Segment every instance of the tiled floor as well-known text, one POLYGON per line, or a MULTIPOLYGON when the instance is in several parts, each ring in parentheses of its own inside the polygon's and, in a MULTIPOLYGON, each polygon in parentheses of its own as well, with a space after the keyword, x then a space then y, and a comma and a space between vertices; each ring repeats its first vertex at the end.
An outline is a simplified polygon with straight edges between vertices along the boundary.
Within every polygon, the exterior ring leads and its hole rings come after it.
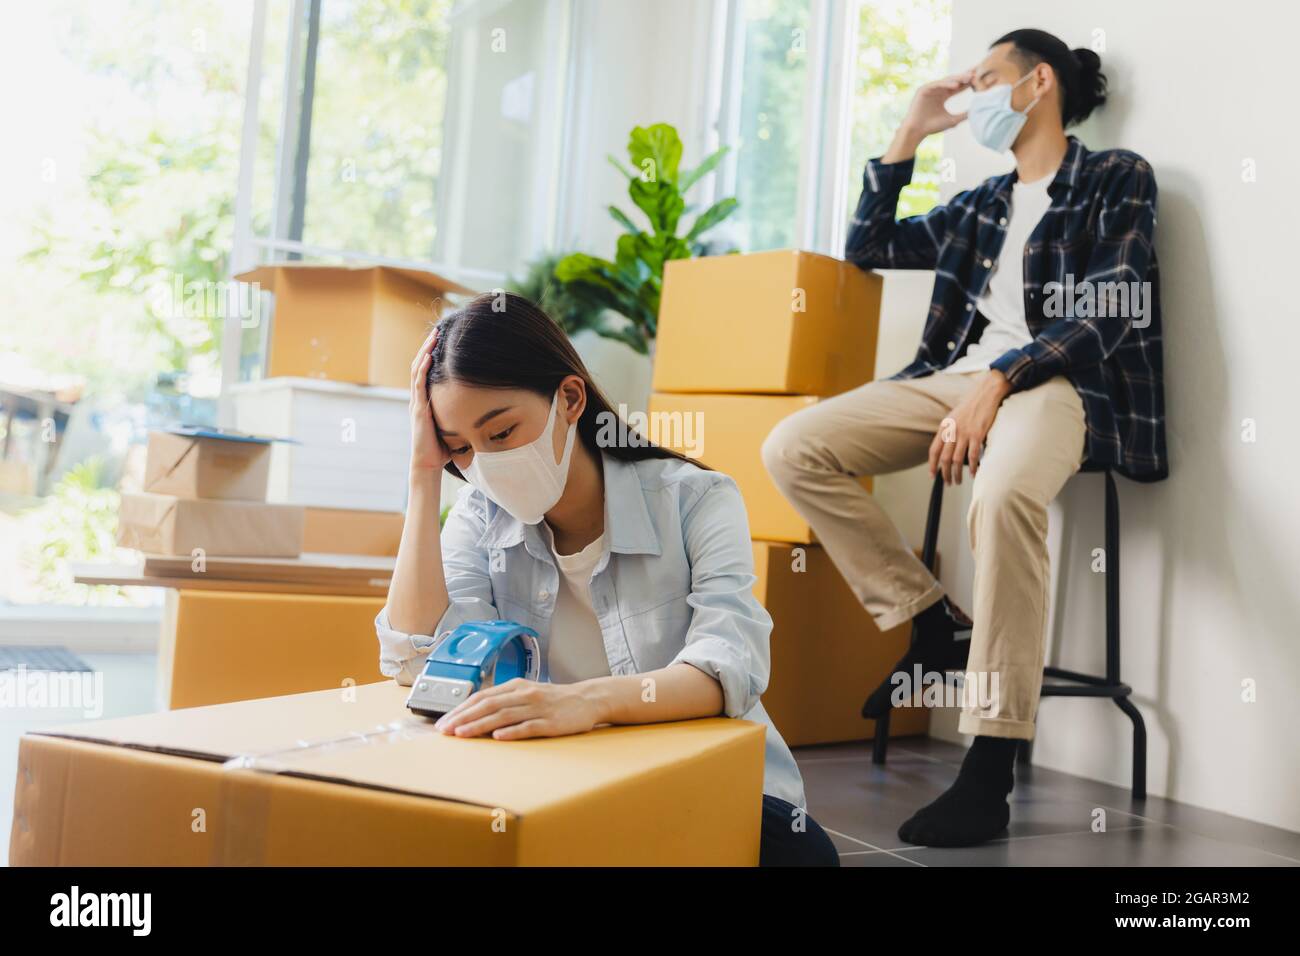
MULTIPOLYGON (((77 653, 91 669, 103 672, 103 717, 118 717, 150 712, 156 709, 154 704, 157 658, 156 654, 109 654, 77 653)), ((87 719, 82 711, 53 709, 41 710, 0 708, 0 865, 7 865, 19 739, 24 732, 50 726, 71 723, 87 719)))
POLYGON ((840 851, 842 866, 1300 866, 1300 834, 1154 797, 1135 803, 1126 789, 1042 768, 1017 764, 1010 825, 1004 837, 979 847, 960 849, 922 848, 903 843, 897 836, 897 827, 917 809, 941 794, 952 782, 966 750, 960 746, 930 738, 907 738, 891 741, 885 766, 872 766, 868 744, 849 744, 799 749, 795 753, 805 780, 810 815, 829 832, 840 851), (1105 832, 1092 832, 1099 811, 1104 812, 1105 832))
MULTIPOLYGON (((833 836, 844 866, 1049 865, 1163 866, 1196 865, 1300 866, 1300 834, 1154 797, 1135 805, 1125 789, 1041 768, 1018 765, 1008 836, 980 847, 957 850, 922 848, 902 844, 895 833, 901 822, 948 787, 964 755, 964 748, 928 737, 892 740, 885 767, 872 766, 868 744, 849 744, 797 749, 812 816, 833 836), (1091 831, 1098 809, 1105 812, 1105 832, 1091 831)), ((122 716, 154 710, 155 655, 82 654, 89 666, 104 672, 105 716, 122 716)), ((18 741, 24 731, 83 719, 77 712, 0 710, 0 862, 7 859, 18 741)))

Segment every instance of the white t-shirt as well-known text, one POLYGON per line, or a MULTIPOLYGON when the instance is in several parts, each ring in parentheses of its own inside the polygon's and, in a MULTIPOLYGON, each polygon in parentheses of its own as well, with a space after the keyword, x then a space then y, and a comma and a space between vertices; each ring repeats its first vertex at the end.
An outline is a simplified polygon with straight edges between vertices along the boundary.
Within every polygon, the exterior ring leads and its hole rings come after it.
POLYGON ((550 682, 555 683, 570 683, 611 674, 600 627, 590 596, 590 579, 603 551, 604 533, 576 554, 563 555, 556 552, 552 536, 551 545, 560 574, 560 581, 552 623, 547 658, 550 682))
POLYGON ((971 344, 962 357, 942 371, 957 373, 988 369, 991 362, 1009 350, 1022 348, 1033 340, 1025 316, 1023 263, 1025 244, 1052 202, 1047 189, 1055 175, 1050 175, 1028 184, 1018 181, 1014 183, 1004 243, 985 290, 974 306, 989 320, 979 340, 971 344))

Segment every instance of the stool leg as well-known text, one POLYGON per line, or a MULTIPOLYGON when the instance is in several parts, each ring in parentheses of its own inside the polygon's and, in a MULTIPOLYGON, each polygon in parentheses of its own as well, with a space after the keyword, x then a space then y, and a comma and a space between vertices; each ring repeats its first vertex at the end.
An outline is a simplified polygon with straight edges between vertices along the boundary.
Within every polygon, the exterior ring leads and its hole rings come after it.
MULTIPOLYGON (((944 486, 942 475, 936 475, 933 483, 928 507, 922 554, 922 561, 933 573, 935 561, 944 486)), ((888 711, 876 721, 872 753, 872 763, 878 765, 885 764, 890 722, 890 712, 888 711)), ((910 634, 909 645, 916 640, 916 629, 914 624, 910 634)))
POLYGON ((1131 719, 1133 726, 1132 787, 1132 795, 1134 799, 1144 800, 1146 796, 1146 732, 1144 720, 1138 708, 1126 697, 1115 697, 1115 704, 1131 719))
POLYGON ((885 714, 876 719, 872 753, 872 763, 878 765, 885 764, 890 724, 890 711, 885 714))

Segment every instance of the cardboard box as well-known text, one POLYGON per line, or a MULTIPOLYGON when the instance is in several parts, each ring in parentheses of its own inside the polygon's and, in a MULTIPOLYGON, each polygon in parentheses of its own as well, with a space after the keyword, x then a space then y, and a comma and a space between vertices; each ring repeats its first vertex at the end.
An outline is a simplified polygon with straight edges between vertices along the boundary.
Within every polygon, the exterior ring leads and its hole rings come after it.
POLYGON ((341 554, 357 554, 379 556, 396 556, 399 546, 405 518, 404 513, 323 508, 306 508, 303 550, 310 553, 341 554))
POLYGON ((412 358, 441 313, 447 293, 471 295, 472 290, 428 271, 382 266, 360 268, 302 264, 280 264, 261 267, 234 277, 275 293, 266 376, 300 376, 408 389, 412 358))
POLYGON ((304 516, 300 506, 220 499, 186 499, 165 494, 122 494, 117 539, 120 545, 149 553, 190 556, 197 549, 210 556, 293 557, 302 552, 304 516))
MULTIPOLYGON (((813 530, 784 497, 770 477, 761 458, 761 445, 775 426, 786 417, 819 401, 811 396, 726 395, 668 393, 652 393, 648 408, 652 416, 660 416, 656 424, 659 443, 698 458, 706 465, 734 477, 745 501, 752 538, 808 544, 816 540, 813 530), (704 449, 697 456, 692 447, 692 440, 704 449)), ((870 476, 859 479, 865 489, 872 489, 870 476)))
POLYGON ((397 512, 405 510, 410 449, 409 388, 395 389, 298 378, 275 378, 232 386, 236 428, 292 438, 294 443, 276 443, 272 448, 267 500, 315 507, 397 512))
POLYGON ((665 266, 654 363, 653 390, 663 392, 752 392, 831 396, 871 381, 874 373, 882 283, 880 277, 839 260, 806 252, 786 250, 743 255, 728 255, 669 261, 665 266))
POLYGON ((9 861, 11 865, 725 865, 754 865, 758 862, 764 747, 763 727, 753 722, 724 718, 605 728, 581 735, 513 741, 443 736, 404 709, 408 688, 386 681, 342 693, 336 690, 72 725, 25 734, 20 741, 9 861))
POLYGON ((143 491, 151 493, 173 495, 184 498, 211 498, 265 501, 271 458, 270 440, 218 435, 214 433, 185 434, 163 431, 149 433, 143 491))
MULTIPOLYGON (((861 708, 868 695, 887 675, 909 646, 911 622, 882 633, 852 593, 824 550, 818 546, 754 541, 753 548, 757 581, 753 591, 774 619, 771 643, 771 681, 761 700, 775 725, 791 747, 866 739, 875 733, 875 721, 862 718, 861 708)), ((930 712, 924 708, 896 708, 890 716, 890 737, 927 734, 930 712)))
POLYGON ((373 622, 386 600, 382 598, 184 589, 168 590, 159 649, 157 690, 160 706, 177 709, 373 683, 385 680, 378 667, 379 651, 373 622))

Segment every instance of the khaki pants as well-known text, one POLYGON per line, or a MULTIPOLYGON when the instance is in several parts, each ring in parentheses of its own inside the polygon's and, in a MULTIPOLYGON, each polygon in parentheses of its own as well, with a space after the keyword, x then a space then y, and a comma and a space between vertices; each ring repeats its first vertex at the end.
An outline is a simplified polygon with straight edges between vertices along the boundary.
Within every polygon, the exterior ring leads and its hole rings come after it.
MULTIPOLYGON (((1049 573, 1047 508, 1068 478, 1080 469, 1084 452, 1085 418, 1081 400, 1071 383, 1060 375, 1040 385, 1008 396, 996 415, 973 486, 967 526, 975 559, 973 621, 968 672, 985 678, 998 692, 976 702, 966 697, 959 722, 960 733, 1032 740, 1041 686, 1046 637, 1049 573)), ((855 476, 883 474, 922 464, 943 421, 984 373, 936 373, 916 380, 877 380, 802 410, 777 424, 761 449, 766 467, 785 496, 812 527, 837 568, 882 631, 901 624, 940 599, 944 589, 916 557, 876 500, 855 481, 855 476)))

